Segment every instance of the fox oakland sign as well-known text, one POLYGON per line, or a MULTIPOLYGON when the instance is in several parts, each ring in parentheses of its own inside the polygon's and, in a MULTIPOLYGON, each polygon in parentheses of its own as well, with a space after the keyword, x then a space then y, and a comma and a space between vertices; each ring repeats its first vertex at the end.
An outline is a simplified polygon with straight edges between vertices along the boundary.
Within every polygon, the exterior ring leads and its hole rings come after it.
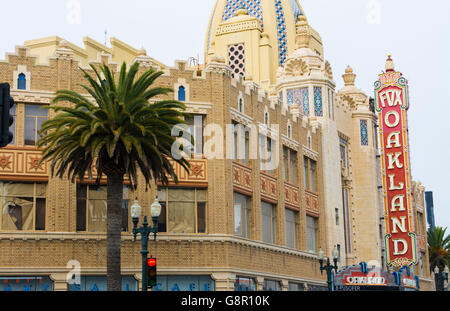
POLYGON ((380 138, 381 160, 386 233, 385 237, 386 257, 387 266, 399 267, 413 265, 417 263, 416 241, 411 203, 411 182, 409 156, 409 146, 407 116, 407 111, 409 107, 408 88, 408 83, 401 73, 395 70, 390 55, 386 65, 386 72, 378 76, 380 80, 375 83, 375 105, 380 124, 380 138))

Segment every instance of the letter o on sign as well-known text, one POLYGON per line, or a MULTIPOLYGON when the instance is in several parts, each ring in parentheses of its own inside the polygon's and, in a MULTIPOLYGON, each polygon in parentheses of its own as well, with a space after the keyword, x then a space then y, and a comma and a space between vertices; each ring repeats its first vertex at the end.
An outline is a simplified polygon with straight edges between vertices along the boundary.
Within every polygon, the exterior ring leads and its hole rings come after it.
POLYGON ((385 116, 385 120, 384 120, 387 127, 393 128, 397 126, 399 124, 400 118, 399 113, 394 110, 390 110, 392 111, 387 112, 385 116), (391 115, 394 116, 394 122, 390 122, 390 120, 389 118, 391 115))

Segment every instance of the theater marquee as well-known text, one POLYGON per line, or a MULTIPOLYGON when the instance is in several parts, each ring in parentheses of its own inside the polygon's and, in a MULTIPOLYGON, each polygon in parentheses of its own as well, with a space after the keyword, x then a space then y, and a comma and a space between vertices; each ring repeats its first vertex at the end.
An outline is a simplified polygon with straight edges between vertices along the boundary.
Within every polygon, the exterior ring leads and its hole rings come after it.
POLYGON ((413 265, 417 263, 416 242, 411 201, 411 178, 410 173, 407 111, 409 107, 408 88, 407 81, 400 72, 396 72, 392 61, 389 55, 386 65, 386 72, 378 76, 380 80, 375 83, 375 106, 378 114, 380 125, 380 141, 384 200, 386 233, 385 237, 386 257, 386 264, 397 268, 407 265, 413 265))

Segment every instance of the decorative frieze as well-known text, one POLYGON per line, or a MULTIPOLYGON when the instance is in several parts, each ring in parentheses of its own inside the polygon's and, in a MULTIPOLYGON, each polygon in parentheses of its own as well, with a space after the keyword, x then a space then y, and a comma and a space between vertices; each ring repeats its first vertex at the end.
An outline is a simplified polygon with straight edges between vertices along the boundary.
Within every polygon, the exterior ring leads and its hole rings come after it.
POLYGON ((319 216, 319 210, 318 195, 315 193, 305 190, 304 195, 305 195, 306 211, 309 214, 313 216, 319 216))
POLYGON ((285 204, 288 207, 292 208, 299 209, 300 205, 300 201, 299 190, 298 186, 296 186, 287 182, 284 182, 284 186, 285 204))
POLYGON ((274 177, 264 173, 260 173, 260 189, 261 197, 264 199, 274 203, 278 201, 277 196, 277 181, 274 177))
POLYGON ((41 151, 35 148, 15 147, 8 147, 0 150, 0 175, 2 180, 8 179, 13 180, 17 179, 30 180, 48 180, 49 171, 47 162, 40 164, 42 157, 41 151))
POLYGON ((238 162, 233 162, 232 167, 232 171, 233 187, 237 190, 248 194, 252 194, 253 190, 252 170, 248 167, 238 162))
MULTIPOLYGON (((170 161, 178 178, 179 182, 179 185, 205 186, 207 186, 208 182, 207 171, 207 159, 190 159, 189 162, 191 167, 189 173, 180 165, 174 161, 170 161)), ((173 181, 170 177, 168 182, 173 183, 173 181)))

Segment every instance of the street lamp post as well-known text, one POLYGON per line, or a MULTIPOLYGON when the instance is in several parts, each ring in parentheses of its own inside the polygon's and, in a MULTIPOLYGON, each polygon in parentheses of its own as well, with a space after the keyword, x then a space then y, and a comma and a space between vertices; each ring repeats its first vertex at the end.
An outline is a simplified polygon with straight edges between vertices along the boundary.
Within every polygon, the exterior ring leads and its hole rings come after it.
POLYGON ((153 233, 155 242, 158 231, 158 220, 161 210, 161 206, 159 202, 157 197, 154 202, 151 206, 151 214, 152 218, 153 226, 149 226, 147 220, 147 216, 144 216, 143 226, 138 228, 139 217, 141 214, 142 208, 139 204, 138 200, 135 200, 131 208, 131 213, 133 224, 133 230, 134 240, 135 242, 138 233, 142 236, 142 247, 141 251, 142 259, 142 291, 147 291, 148 289, 147 266, 148 244, 149 237, 151 233, 153 233))
POLYGON ((436 289, 438 291, 444 291, 444 281, 448 281, 449 268, 446 266, 443 272, 440 272, 440 270, 438 266, 436 266, 434 270, 435 275, 436 289))
POLYGON ((337 273, 338 269, 337 263, 338 261, 338 251, 336 246, 333 251, 333 259, 334 265, 331 264, 330 261, 329 257, 327 257, 327 263, 328 264, 324 265, 324 252, 320 248, 319 255, 319 259, 320 267, 321 275, 325 269, 327 273, 327 277, 328 291, 333 291, 332 281, 333 273, 333 268, 337 273))

